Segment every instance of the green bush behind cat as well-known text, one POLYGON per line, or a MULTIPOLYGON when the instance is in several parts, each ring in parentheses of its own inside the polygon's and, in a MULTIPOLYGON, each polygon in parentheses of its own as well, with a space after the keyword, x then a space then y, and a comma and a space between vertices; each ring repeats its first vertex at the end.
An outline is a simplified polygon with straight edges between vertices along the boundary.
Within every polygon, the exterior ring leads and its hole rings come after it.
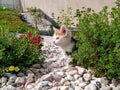
POLYGON ((111 12, 108 12, 107 7, 104 7, 99 13, 95 13, 89 8, 85 8, 82 10, 77 10, 76 15, 79 21, 78 25, 77 25, 79 29, 77 33, 75 33, 75 36, 77 40, 77 44, 78 50, 73 53, 72 55, 74 58, 72 64, 75 64, 76 63, 87 68, 94 70, 95 74, 98 76, 103 77, 105 76, 111 79, 113 78, 120 79, 120 11, 120 0, 117 0, 116 5, 116 7, 112 8, 111 12))

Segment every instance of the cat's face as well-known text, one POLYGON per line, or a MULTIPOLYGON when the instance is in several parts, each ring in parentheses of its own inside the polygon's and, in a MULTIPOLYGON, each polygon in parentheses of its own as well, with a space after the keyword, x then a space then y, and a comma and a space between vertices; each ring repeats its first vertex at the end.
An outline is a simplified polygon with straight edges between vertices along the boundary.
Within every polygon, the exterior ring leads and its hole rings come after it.
POLYGON ((70 31, 69 33, 68 30, 64 27, 66 26, 61 26, 61 28, 59 29, 54 28, 53 42, 55 45, 60 46, 64 46, 64 43, 65 45, 68 41, 69 39, 70 41, 71 35, 70 31))

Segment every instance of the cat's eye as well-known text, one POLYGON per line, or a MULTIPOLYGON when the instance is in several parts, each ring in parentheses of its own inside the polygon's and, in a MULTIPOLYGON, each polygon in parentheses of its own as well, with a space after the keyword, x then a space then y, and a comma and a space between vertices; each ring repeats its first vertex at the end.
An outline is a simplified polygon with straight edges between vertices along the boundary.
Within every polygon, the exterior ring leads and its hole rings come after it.
POLYGON ((59 39, 59 37, 56 37, 56 39, 59 39))

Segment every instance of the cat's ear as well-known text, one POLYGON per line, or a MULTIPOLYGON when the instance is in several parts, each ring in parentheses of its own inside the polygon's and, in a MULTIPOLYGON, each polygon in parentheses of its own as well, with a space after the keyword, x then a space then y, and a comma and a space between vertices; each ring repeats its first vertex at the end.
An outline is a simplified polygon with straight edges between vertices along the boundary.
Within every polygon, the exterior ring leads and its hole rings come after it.
POLYGON ((53 28, 54 32, 57 30, 54 26, 53 28))
POLYGON ((67 34, 67 30, 65 26, 62 25, 60 28, 60 30, 63 34, 67 34))

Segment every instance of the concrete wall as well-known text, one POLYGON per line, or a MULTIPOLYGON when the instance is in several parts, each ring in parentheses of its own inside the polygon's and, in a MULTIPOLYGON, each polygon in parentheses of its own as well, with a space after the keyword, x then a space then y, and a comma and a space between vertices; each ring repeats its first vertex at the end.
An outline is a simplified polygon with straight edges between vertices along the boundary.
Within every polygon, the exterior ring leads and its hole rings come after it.
POLYGON ((11 8, 20 8, 20 0, 0 0, 0 5, 5 6, 7 6, 11 8))
POLYGON ((101 10, 103 6, 107 6, 106 5, 110 8, 114 6, 115 5, 114 1, 115 3, 115 0, 21 0, 21 2, 24 12, 26 9, 26 8, 30 7, 34 7, 34 6, 41 9, 43 11, 48 15, 51 16, 51 12, 52 13, 54 12, 56 16, 59 16, 61 9, 67 9, 67 7, 71 7, 75 10, 77 9, 81 9, 83 7, 89 7, 96 11, 97 12, 101 10))

